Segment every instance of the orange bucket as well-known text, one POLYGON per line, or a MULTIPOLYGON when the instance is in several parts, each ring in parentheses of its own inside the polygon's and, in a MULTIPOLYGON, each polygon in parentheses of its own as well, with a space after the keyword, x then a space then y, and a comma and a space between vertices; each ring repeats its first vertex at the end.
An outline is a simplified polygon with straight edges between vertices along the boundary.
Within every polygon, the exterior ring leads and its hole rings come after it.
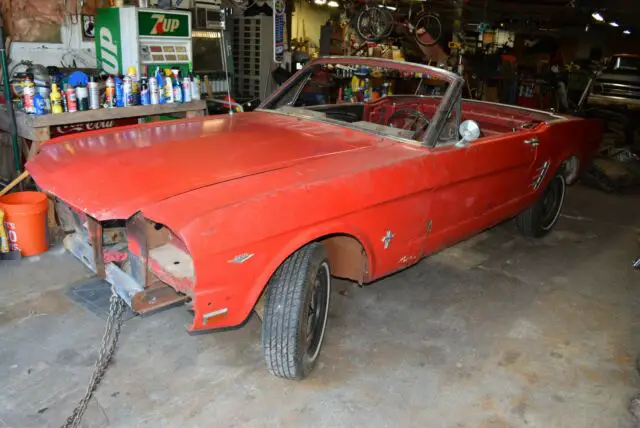
POLYGON ((0 207, 5 213, 4 223, 9 239, 10 250, 20 250, 22 256, 31 256, 39 254, 48 249, 47 230, 47 221, 48 199, 46 194, 39 192, 17 192, 0 197, 0 207))

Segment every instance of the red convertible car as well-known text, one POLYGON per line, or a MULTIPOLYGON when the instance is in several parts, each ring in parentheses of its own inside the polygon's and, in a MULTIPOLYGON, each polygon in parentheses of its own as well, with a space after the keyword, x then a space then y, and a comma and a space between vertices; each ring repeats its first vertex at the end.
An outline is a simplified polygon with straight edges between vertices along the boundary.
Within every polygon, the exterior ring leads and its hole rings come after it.
POLYGON ((376 59, 330 57, 316 60, 300 70, 254 112, 152 123, 66 136, 50 141, 27 166, 38 185, 55 198, 58 214, 69 233, 64 241, 68 249, 110 283, 135 312, 144 313, 178 303, 186 303, 193 315, 190 333, 242 326, 255 309, 262 317, 262 344, 267 367, 274 375, 289 379, 304 379, 316 364, 325 334, 332 276, 367 283, 414 264, 422 258, 514 216, 520 231, 528 237, 544 237, 555 225, 563 203, 566 183, 574 181, 596 150, 603 133, 599 122, 511 106, 462 99, 463 78, 453 73, 423 65, 376 59))

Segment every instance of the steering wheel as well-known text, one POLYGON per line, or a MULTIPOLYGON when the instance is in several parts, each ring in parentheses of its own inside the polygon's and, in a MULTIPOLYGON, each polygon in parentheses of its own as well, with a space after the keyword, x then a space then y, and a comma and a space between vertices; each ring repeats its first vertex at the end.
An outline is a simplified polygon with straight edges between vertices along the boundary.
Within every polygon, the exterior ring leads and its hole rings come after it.
POLYGON ((430 122, 426 115, 422 113, 417 109, 413 108, 402 108, 397 110, 391 115, 387 121, 387 126, 407 130, 414 131, 413 139, 417 139, 421 135, 428 126, 430 122))

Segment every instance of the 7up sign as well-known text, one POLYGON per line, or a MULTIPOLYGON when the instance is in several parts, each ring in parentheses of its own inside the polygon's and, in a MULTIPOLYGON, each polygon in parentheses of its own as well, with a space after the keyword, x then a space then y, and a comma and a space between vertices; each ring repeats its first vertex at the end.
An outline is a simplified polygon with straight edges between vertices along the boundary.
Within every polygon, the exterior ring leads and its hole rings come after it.
POLYGON ((139 36, 146 36, 189 37, 190 31, 190 24, 189 19, 190 15, 187 13, 170 13, 162 11, 146 11, 140 10, 138 13, 138 18, 139 36))
POLYGON ((98 9, 96 21, 96 35, 95 39, 98 64, 104 71, 110 74, 117 74, 121 71, 122 65, 122 50, 120 34, 120 27, 119 23, 120 19, 119 9, 116 8, 98 9))

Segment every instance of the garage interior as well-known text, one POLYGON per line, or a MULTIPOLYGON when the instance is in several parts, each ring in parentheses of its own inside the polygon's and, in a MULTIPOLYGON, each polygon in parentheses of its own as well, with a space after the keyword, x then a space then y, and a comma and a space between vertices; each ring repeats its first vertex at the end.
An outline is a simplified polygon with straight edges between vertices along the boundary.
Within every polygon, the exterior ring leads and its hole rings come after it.
MULTIPOLYGON (((8 57, 1 58, 5 90, 0 108, 0 427, 640 427, 640 128, 637 113, 640 98, 640 5, 621 0, 435 0, 424 3, 439 18, 439 36, 424 46, 407 26, 396 22, 386 35, 367 41, 355 22, 365 5, 400 13, 403 2, 290 1, 1 1, 3 32, 0 32, 8 57), (103 358, 105 324, 109 325, 115 299, 104 271, 93 272, 70 247, 65 221, 78 221, 51 192, 39 185, 35 166, 39 155, 50 156, 52 142, 108 134, 122 126, 149 128, 166 120, 238 120, 244 115, 268 114, 254 110, 307 62, 331 55, 400 61, 433 66, 464 78, 462 98, 598 121, 604 124, 600 146, 568 189, 553 231, 539 240, 520 236, 517 220, 509 219, 426 257, 415 264, 372 281, 333 279, 322 351, 314 370, 302 381, 283 380, 265 370, 263 318, 270 315, 262 297, 245 323, 218 331, 186 333, 194 316, 183 305, 191 296, 175 291, 165 308, 137 314, 125 305, 112 359, 100 371, 95 360, 103 358), (173 77, 182 98, 156 105, 140 96, 156 69, 141 59, 137 63, 139 100, 122 106, 109 105, 109 78, 127 79, 127 63, 114 73, 107 71, 95 37, 100 38, 100 10, 144 10, 189 15, 190 30, 175 42, 191 50, 167 68, 183 70, 173 77), (9 198, 18 194, 41 193, 46 207, 33 231, 12 223, 9 198), (81 99, 95 80, 99 106, 53 111, 55 89, 51 84, 61 77, 81 99), (30 84, 51 103, 40 112, 35 97, 27 99, 30 84), (20 236, 41 234, 42 246, 12 239, 12 231, 20 236), (94 392, 86 395, 91 376, 99 376, 94 392), (72 414, 86 396, 86 412, 72 414)), ((337 259, 331 251, 332 272, 354 278, 368 268, 366 256, 337 259)), ((365 104, 392 95, 363 89, 365 104)), ((375 243, 386 248, 401 239, 389 232, 375 243)), ((92 245, 93 257, 123 262, 92 245)), ((135 43, 150 43, 163 38, 141 33, 135 43)), ((91 240, 92 222, 99 223, 85 211, 91 240)), ((180 173, 167 171, 172 181, 181 181, 180 173)), ((238 264, 255 255, 239 254, 238 264)), ((91 186, 78 177, 75 186, 91 186)))

